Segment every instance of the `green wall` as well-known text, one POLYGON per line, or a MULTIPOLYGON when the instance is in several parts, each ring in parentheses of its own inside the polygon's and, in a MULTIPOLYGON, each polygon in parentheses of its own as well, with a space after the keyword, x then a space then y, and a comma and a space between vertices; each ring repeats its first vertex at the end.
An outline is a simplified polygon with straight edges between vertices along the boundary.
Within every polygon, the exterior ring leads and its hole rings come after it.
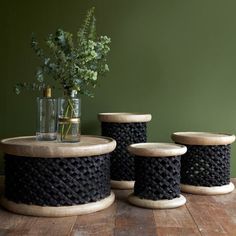
MULTIPOLYGON (((33 30, 42 39, 59 27, 75 33, 86 10, 95 4, 99 32, 108 35, 112 38, 112 48, 109 59, 110 72, 96 91, 95 99, 83 98, 82 118, 83 134, 99 134, 99 124, 96 117, 98 112, 126 111, 131 112, 149 112, 154 116, 149 125, 149 141, 170 141, 170 134, 175 131, 210 131, 236 133, 236 27, 236 1, 232 0, 128 0, 103 0, 91 1, 85 0, 51 1, 23 1, 11 0, 1 4, 1 60, 1 95, 0 138, 34 134, 35 126, 35 103, 36 93, 26 93, 20 96, 13 95, 12 88, 16 82, 25 81, 33 81, 37 60, 30 47, 30 37, 33 30)), ((232 176, 236 176, 236 143, 232 148, 232 176)))

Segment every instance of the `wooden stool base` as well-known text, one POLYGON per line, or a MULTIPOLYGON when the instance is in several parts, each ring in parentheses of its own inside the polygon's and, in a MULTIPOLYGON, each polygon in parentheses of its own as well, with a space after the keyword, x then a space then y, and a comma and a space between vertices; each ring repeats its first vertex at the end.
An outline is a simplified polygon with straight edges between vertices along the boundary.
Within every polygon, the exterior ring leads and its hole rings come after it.
POLYGON ((156 200, 142 199, 136 196, 132 193, 128 198, 128 200, 131 204, 145 208, 158 209, 167 209, 180 207, 186 203, 186 198, 182 195, 180 195, 180 197, 169 200, 156 200))
POLYGON ((124 189, 122 190, 133 189, 134 187, 134 185, 135 181, 121 181, 111 180, 111 187, 114 189, 124 189))
POLYGON ((218 186, 213 187, 197 186, 182 184, 181 185, 181 191, 183 192, 195 194, 204 195, 216 195, 225 194, 229 193, 233 191, 235 187, 233 183, 231 181, 228 185, 218 186))
POLYGON ((104 209, 110 206, 114 202, 115 198, 115 196, 113 192, 112 191, 110 195, 106 198, 99 201, 85 204, 69 206, 52 207, 48 206, 40 206, 34 205, 20 204, 10 201, 5 198, 1 198, 0 202, 3 207, 12 212, 24 215, 38 216, 47 217, 63 217, 67 216, 80 215, 96 212, 104 209))

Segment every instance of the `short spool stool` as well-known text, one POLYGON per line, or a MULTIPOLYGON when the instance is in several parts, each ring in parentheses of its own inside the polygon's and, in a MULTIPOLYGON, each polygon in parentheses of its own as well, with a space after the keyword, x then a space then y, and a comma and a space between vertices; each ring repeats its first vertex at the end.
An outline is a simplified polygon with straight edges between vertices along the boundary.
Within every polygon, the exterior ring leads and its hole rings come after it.
POLYGON ((36 141, 34 137, 26 137, 9 138, 1 141, 1 147, 5 155, 5 191, 4 196, 1 200, 2 206, 13 212, 25 215, 52 217, 60 217, 85 214, 98 211, 106 208, 114 202, 114 195, 110 189, 110 153, 115 149, 116 143, 114 139, 95 136, 81 136, 81 142, 77 143, 59 143, 55 141, 48 142, 42 141, 36 141))
POLYGON ((181 155, 187 151, 186 146, 167 143, 142 143, 130 145, 128 149, 131 153, 135 155, 135 180, 134 191, 128 198, 129 202, 135 205, 146 208, 159 209, 175 208, 184 205, 186 201, 185 197, 180 194, 180 163, 181 155))
POLYGON ((132 155, 128 152, 127 148, 130 144, 135 143, 142 143, 147 141, 147 123, 152 119, 150 114, 123 113, 101 113, 97 115, 101 123, 101 128, 103 136, 111 137, 117 141, 117 146, 115 150, 111 155, 111 184, 112 188, 123 189, 132 189, 134 186, 134 159, 132 155))
POLYGON ((230 153, 231 145, 229 145, 235 141, 235 136, 228 134, 213 133, 203 132, 177 132, 172 134, 172 138, 176 143, 186 145, 188 150, 186 154, 182 156, 181 161, 181 190, 184 192, 196 194, 211 195, 224 194, 232 192, 234 190, 234 186, 232 182, 230 182, 230 153))

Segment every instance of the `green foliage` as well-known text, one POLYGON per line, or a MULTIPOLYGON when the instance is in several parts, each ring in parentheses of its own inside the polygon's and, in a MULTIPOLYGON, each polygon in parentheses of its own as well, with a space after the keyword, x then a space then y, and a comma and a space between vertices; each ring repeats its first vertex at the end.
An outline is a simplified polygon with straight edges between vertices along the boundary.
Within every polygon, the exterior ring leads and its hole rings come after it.
POLYGON ((15 86, 15 91, 18 95, 22 89, 41 89, 48 85, 49 78, 51 78, 59 83, 59 84, 64 91, 69 92, 75 89, 80 94, 84 94, 92 97, 93 95, 91 90, 96 87, 98 78, 103 77, 109 70, 106 60, 107 60, 107 55, 110 50, 109 45, 111 41, 107 36, 97 36, 96 31, 96 19, 94 15, 94 7, 88 11, 83 23, 79 30, 78 30, 76 39, 74 39, 72 34, 61 29, 58 29, 54 34, 50 34, 46 40, 47 54, 46 51, 39 47, 39 43, 34 35, 32 37, 31 45, 37 56, 39 57, 41 64, 36 72, 37 83, 30 84, 24 83, 20 83, 15 86))

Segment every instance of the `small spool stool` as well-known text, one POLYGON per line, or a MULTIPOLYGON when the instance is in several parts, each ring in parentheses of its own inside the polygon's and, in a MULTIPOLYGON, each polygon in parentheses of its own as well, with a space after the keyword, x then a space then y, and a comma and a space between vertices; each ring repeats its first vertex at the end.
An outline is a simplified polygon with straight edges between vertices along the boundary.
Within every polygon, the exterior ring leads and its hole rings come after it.
POLYGON ((102 135, 113 138, 117 141, 117 146, 115 150, 111 155, 111 187, 118 189, 132 189, 134 186, 134 159, 132 155, 128 152, 127 148, 130 144, 134 143, 147 142, 147 124, 151 119, 151 114, 120 113, 99 113, 98 118, 101 122, 101 127, 102 135))
POLYGON ((25 215, 52 217, 60 217, 85 214, 95 212, 107 208, 113 203, 115 198, 110 188, 110 153, 115 149, 116 143, 114 139, 95 136, 81 136, 81 142, 77 143, 59 143, 56 141, 47 142, 43 141, 36 141, 35 137, 27 137, 8 138, 1 141, 1 147, 5 155, 5 191, 4 196, 1 200, 1 205, 10 211, 25 215))
POLYGON ((145 208, 160 209, 175 208, 183 205, 187 202, 184 196, 180 195, 180 163, 181 155, 187 151, 186 146, 167 143, 141 143, 139 144, 133 144, 128 147, 128 149, 131 153, 135 155, 135 179, 134 192, 130 195, 128 199, 130 203, 145 208))
POLYGON ((229 145, 235 141, 235 136, 228 134, 211 133, 205 132, 177 132, 172 134, 172 138, 176 143, 186 145, 188 150, 186 154, 182 156, 181 161, 181 191, 194 194, 213 195, 224 194, 232 192, 234 189, 234 184, 230 180, 230 153, 231 145, 229 145))

